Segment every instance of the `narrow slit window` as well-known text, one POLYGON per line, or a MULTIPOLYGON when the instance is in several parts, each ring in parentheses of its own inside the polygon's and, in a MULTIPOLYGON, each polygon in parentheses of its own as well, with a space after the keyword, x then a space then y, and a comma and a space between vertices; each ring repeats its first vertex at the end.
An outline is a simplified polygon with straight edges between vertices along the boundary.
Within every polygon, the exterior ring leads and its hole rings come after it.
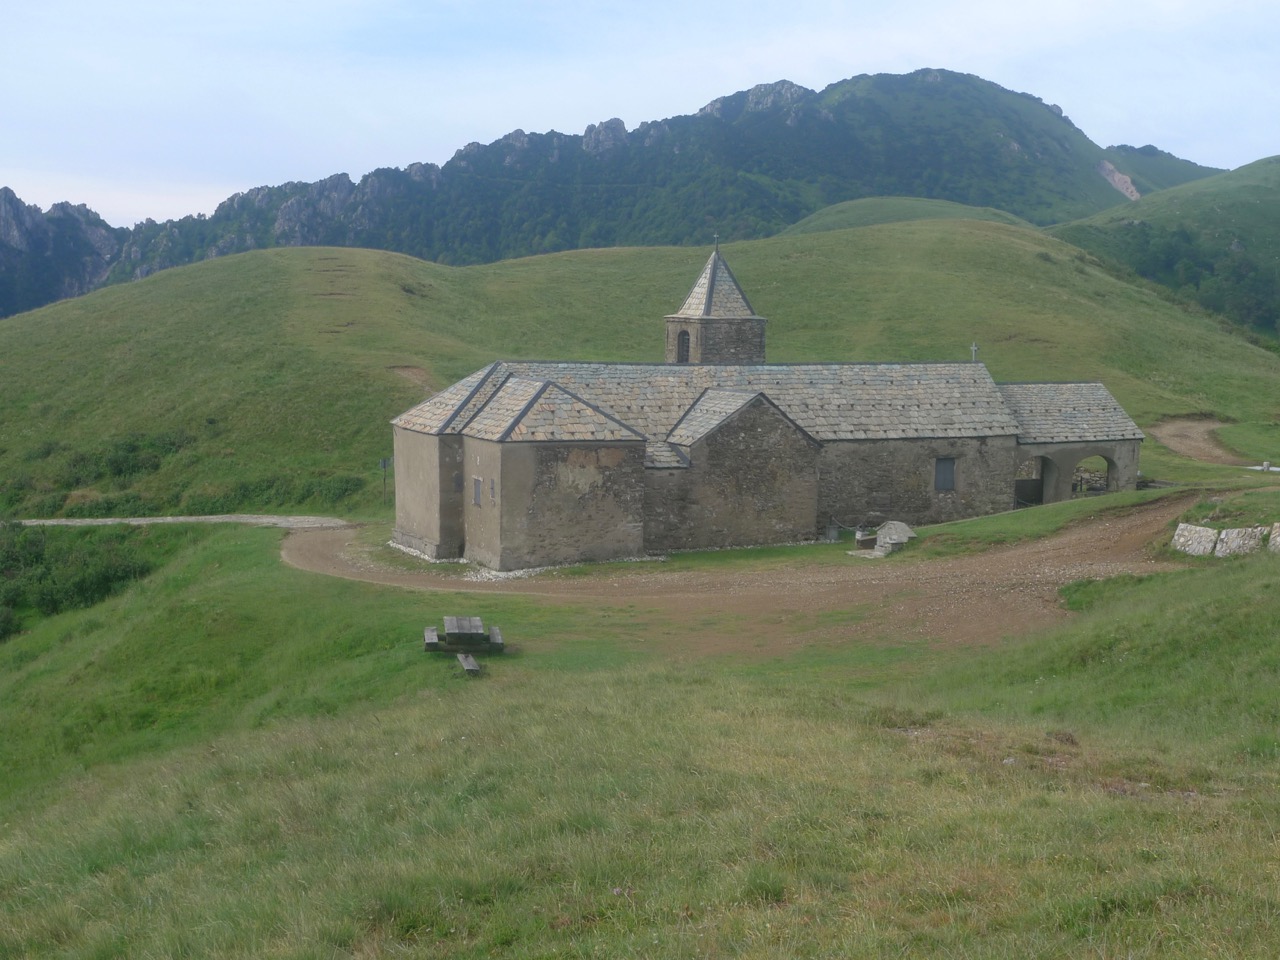
POLYGON ((935 459, 935 492, 955 491, 955 468, 956 460, 952 457, 941 457, 935 459))
POLYGON ((483 482, 481 477, 473 477, 473 503, 476 507, 481 505, 483 488, 483 482))

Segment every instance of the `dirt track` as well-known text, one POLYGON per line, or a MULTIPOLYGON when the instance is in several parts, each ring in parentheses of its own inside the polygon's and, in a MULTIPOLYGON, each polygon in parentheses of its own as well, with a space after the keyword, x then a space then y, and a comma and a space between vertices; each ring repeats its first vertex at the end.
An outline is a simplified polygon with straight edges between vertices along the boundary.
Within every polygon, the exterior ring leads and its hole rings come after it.
POLYGON ((1208 418, 1176 418, 1166 420, 1148 428, 1150 435, 1176 453, 1187 457, 1205 462, 1229 465, 1245 465, 1251 462, 1236 455, 1226 448, 1216 435, 1217 430, 1224 426, 1222 422, 1208 418))
MULTIPOLYGON (((1059 604, 1057 589, 1072 581, 1175 568, 1175 564, 1152 560, 1150 547, 1169 540, 1172 521, 1188 507, 1191 497, 1178 497, 1086 521, 1046 539, 949 559, 915 560, 906 555, 889 561, 855 558, 834 566, 770 566, 682 573, 618 564, 603 567, 592 577, 565 577, 553 571, 530 579, 471 582, 457 577, 457 568, 429 565, 409 573, 387 562, 381 548, 361 542, 359 529, 335 518, 243 515, 86 520, 31 520, 24 523, 82 525, 120 523, 227 522, 282 526, 290 530, 282 548, 282 559, 291 566, 327 575, 420 590, 512 594, 627 608, 659 614, 672 623, 699 623, 697 652, 767 649, 861 636, 883 636, 951 643, 980 643, 1046 628, 1070 616, 1059 604), (705 629, 706 621, 720 622, 719 633, 705 629)), ((1215 438, 1220 422, 1201 417, 1168 420, 1150 428, 1150 435, 1179 454, 1208 462, 1243 463, 1215 438)))
POLYGON ((887 636, 950 643, 982 643, 1055 625, 1071 615, 1060 606, 1056 589, 1067 582, 1127 573, 1142 574, 1175 566, 1150 558, 1150 545, 1168 540, 1171 521, 1187 508, 1188 499, 1176 497, 1082 523, 1049 538, 954 558, 915 561, 905 556, 886 561, 851 557, 838 565, 702 571, 693 574, 615 565, 598 575, 582 578, 546 573, 530 579, 472 583, 424 564, 423 571, 405 572, 378 560, 381 547, 360 544, 356 530, 302 530, 289 533, 281 550, 286 563, 318 573, 421 590, 505 593, 657 612, 669 620, 715 618, 732 625, 717 633, 698 628, 700 653, 761 648, 763 628, 769 629, 769 649, 839 638, 887 636), (849 615, 861 609, 867 616, 857 619, 849 615))

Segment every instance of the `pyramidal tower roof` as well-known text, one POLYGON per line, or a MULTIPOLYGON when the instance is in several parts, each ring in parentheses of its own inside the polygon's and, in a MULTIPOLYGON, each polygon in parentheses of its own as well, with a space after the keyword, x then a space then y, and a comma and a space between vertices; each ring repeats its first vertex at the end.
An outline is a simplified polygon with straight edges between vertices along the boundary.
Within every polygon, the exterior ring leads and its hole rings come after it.
POLYGON ((682 318, 753 319, 757 316, 720 253, 717 245, 682 306, 672 317, 682 318))

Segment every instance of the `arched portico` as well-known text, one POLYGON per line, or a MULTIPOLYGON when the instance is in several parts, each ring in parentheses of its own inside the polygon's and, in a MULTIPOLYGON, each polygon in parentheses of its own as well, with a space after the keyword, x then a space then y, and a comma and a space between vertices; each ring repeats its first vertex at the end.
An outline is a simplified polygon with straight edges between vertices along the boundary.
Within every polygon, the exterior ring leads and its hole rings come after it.
POLYGON ((1017 499, 1021 503, 1051 503, 1071 499, 1076 465, 1090 457, 1100 457, 1106 464, 1106 491, 1111 492, 1137 488, 1139 440, 1122 440, 1102 442, 1019 444, 1019 468, 1015 482, 1017 499))

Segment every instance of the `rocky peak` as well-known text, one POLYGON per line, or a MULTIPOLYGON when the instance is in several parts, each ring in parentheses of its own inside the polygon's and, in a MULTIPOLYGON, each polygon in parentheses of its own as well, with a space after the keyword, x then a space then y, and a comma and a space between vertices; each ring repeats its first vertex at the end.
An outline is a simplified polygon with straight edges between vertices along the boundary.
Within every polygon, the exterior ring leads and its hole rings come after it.
POLYGON ((32 234, 45 227, 43 215, 38 206, 24 204, 9 187, 0 187, 0 244, 25 252, 30 249, 32 234))
POLYGON ((769 84, 761 84, 744 91, 714 100, 698 111, 698 116, 713 116, 731 120, 744 113, 764 112, 795 105, 811 95, 813 91, 787 80, 769 84))
POLYGON ((49 211, 48 218, 67 218, 75 221, 79 232, 103 262, 103 267, 119 253, 121 246, 121 231, 111 227, 99 215, 84 204, 73 205, 67 202, 63 202, 54 205, 49 211))
POLYGON ((416 162, 408 165, 405 170, 406 175, 415 182, 427 183, 434 187, 439 187, 441 175, 440 167, 433 163, 426 163, 416 162))
POLYGON ((518 128, 512 131, 502 138, 500 142, 506 145, 513 147, 518 150, 523 150, 529 146, 529 137, 524 130, 518 128))
POLYGON ((583 135, 583 150, 591 154, 597 155, 626 144, 627 132, 624 122, 618 118, 612 118, 597 125, 593 124, 588 126, 583 135))
POLYGON ((305 245, 323 242, 325 238, 325 227, 342 215, 357 189, 347 173, 339 173, 320 181, 305 185, 305 189, 295 193, 282 203, 277 212, 273 232, 277 242, 284 245, 305 245))
POLYGON ((806 88, 787 80, 770 84, 757 85, 747 92, 746 111, 751 112, 765 111, 784 106, 789 106, 802 100, 813 92, 806 88))
POLYGON ((265 207, 271 202, 277 188, 266 186, 259 186, 246 191, 234 194, 219 204, 215 211, 215 216, 231 216, 236 211, 265 207))
POLYGON ((45 213, 37 206, 23 203, 10 188, 4 187, 0 190, 0 265, 6 269, 24 269, 20 265, 38 260, 55 266, 32 272, 43 276, 37 290, 30 290, 0 305, 0 315, 37 307, 52 301, 85 293, 100 284, 120 251, 122 241, 128 230, 112 228, 95 212, 83 204, 56 203, 45 213))

